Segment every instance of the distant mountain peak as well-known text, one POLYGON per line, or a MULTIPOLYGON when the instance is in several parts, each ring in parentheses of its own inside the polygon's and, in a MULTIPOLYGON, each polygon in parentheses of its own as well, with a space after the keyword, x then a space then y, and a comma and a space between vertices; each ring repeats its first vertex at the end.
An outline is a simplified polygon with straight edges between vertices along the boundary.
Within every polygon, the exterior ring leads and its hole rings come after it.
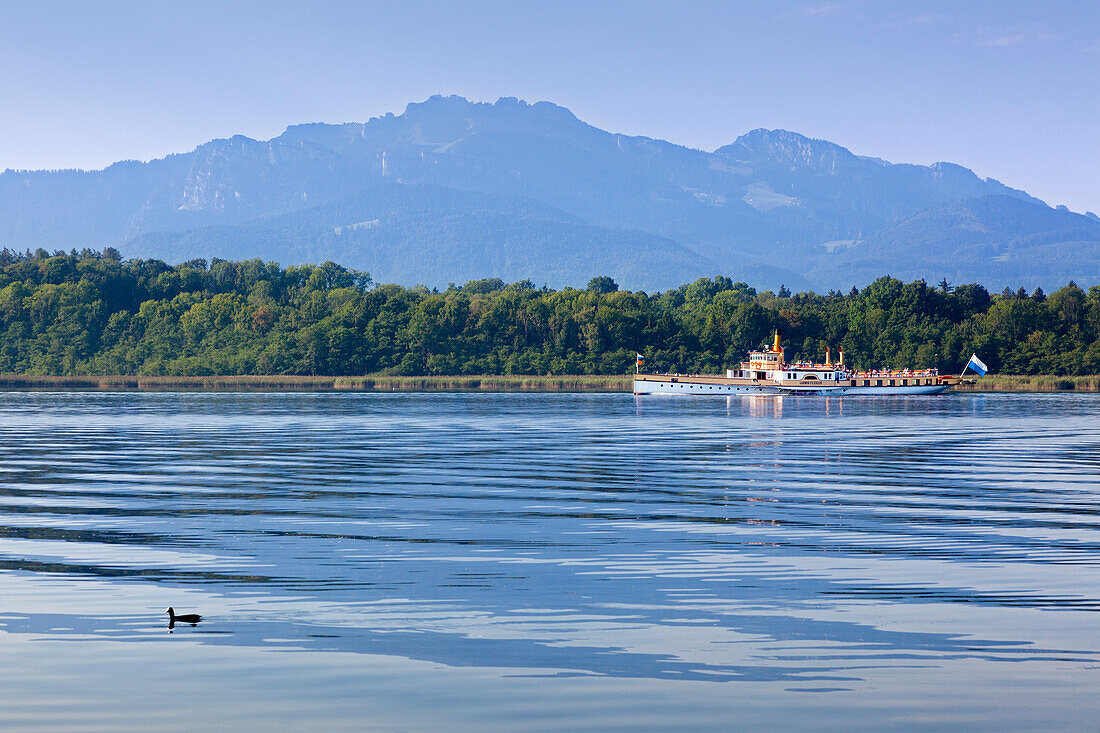
POLYGON ((195 148, 194 152, 202 154, 206 154, 232 150, 239 151, 266 144, 249 137, 239 134, 226 138, 216 138, 200 145, 195 148))
POLYGON ((472 101, 460 95, 445 95, 436 94, 421 102, 408 103, 401 116, 410 120, 415 120, 430 116, 474 114, 487 115, 504 113, 531 116, 540 116, 579 122, 578 118, 567 108, 547 101, 531 103, 516 97, 499 97, 496 102, 480 102, 472 101))
POLYGON ((291 125, 274 141, 294 143, 317 142, 324 144, 356 137, 365 139, 376 133, 388 138, 393 133, 408 140, 441 143, 453 142, 474 132, 486 130, 527 130, 550 136, 580 130, 601 132, 581 121, 567 108, 545 101, 531 103, 515 97, 501 97, 495 102, 477 102, 460 95, 435 94, 422 101, 409 103, 401 114, 386 113, 363 122, 332 123, 306 123, 291 125))
MULTIPOLYGON (((981 180, 972 170, 963 166, 957 164, 940 161, 932 164, 928 167, 937 178, 944 179, 953 178, 959 180, 975 181, 976 182, 981 180)), ((988 178, 986 182, 996 182, 988 178)))
POLYGON ((855 161, 857 157, 844 147, 828 141, 811 138, 795 132, 779 129, 758 128, 738 137, 734 142, 715 151, 715 154, 732 159, 749 161, 767 159, 779 164, 833 169, 841 162, 855 161))
POLYGON ((453 112, 457 110, 468 110, 479 105, 492 106, 492 104, 472 102, 461 95, 446 95, 436 94, 421 102, 411 102, 407 104, 405 109, 401 116, 411 119, 424 114, 436 114, 440 112, 453 112))
POLYGON ((822 144, 832 147, 841 147, 825 140, 815 139, 796 132, 780 128, 773 129, 763 128, 756 128, 741 135, 735 140, 734 145, 740 145, 751 148, 761 145, 771 145, 778 144, 787 145, 808 146, 818 144, 822 144))

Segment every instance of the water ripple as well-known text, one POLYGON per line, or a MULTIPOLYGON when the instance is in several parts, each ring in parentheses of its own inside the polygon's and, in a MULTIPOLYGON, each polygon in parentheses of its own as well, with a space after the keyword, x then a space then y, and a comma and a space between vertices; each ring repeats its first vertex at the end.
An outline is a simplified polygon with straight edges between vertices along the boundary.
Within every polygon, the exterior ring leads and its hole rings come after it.
POLYGON ((19 638, 114 645, 162 641, 159 611, 181 593, 201 604, 212 619, 178 637, 196 645, 371 655, 564 679, 572 675, 662 681, 776 684, 777 701, 814 692, 869 694, 893 674, 930 668, 961 685, 973 679, 975 665, 1012 665, 1015 685, 1081 674, 1098 683, 1100 586, 1100 400, 1087 396, 958 396, 902 399, 637 399, 623 395, 429 395, 0 393, 0 586, 8 600, 0 610, 0 632, 19 638), (75 591, 83 598, 130 598, 130 609, 74 613, 62 597, 75 591))

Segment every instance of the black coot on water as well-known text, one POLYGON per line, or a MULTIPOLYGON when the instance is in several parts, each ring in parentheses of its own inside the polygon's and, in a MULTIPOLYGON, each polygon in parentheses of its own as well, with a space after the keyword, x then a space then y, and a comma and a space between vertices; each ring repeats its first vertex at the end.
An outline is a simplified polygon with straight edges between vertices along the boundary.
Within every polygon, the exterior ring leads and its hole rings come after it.
POLYGON ((169 629, 173 628, 176 622, 184 623, 188 623, 193 626, 201 621, 201 615, 197 614, 189 614, 177 615, 172 607, 169 607, 166 611, 170 618, 169 623, 169 629))

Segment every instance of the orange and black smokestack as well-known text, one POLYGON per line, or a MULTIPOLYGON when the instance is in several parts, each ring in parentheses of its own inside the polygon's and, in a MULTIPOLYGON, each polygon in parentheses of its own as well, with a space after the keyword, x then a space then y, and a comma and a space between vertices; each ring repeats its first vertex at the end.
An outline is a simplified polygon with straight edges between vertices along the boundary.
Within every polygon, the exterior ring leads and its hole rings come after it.
POLYGON ((782 330, 777 328, 775 331, 773 350, 774 352, 778 352, 782 351, 781 342, 781 338, 782 330))

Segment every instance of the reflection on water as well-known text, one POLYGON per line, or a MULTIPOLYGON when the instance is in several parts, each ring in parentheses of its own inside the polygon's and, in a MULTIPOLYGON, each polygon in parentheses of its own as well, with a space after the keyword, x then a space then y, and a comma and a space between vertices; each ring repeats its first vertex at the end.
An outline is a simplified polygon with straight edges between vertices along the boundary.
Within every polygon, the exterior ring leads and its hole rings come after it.
MULTIPOLYGON (((1089 691, 1100 681, 1100 398, 1076 396, 634 398, 628 395, 425 394, 421 395, 0 393, 0 652, 44 660, 38 649, 70 649, 67 660, 36 661, 41 674, 0 676, 0 688, 17 689, 14 722, 37 728, 58 723, 38 708, 58 701, 54 677, 79 668, 82 653, 140 688, 155 681, 132 671, 161 658, 183 668, 179 688, 200 695, 232 688, 270 702, 237 721, 247 725, 359 726, 366 708, 401 727, 542 728, 726 727, 734 716, 746 726, 935 726, 990 728, 1078 724, 1100 713, 1089 691), (170 604, 204 615, 197 627, 177 619, 167 648, 163 610, 170 604), (1040 687, 1044 698, 1027 706, 1005 690, 1040 687), (357 692, 368 680, 378 699, 357 692)), ((141 700, 119 695, 90 707, 104 727, 140 727, 141 700)), ((155 725, 186 727, 167 707, 155 725)), ((89 712, 77 681, 70 707, 89 712)))

